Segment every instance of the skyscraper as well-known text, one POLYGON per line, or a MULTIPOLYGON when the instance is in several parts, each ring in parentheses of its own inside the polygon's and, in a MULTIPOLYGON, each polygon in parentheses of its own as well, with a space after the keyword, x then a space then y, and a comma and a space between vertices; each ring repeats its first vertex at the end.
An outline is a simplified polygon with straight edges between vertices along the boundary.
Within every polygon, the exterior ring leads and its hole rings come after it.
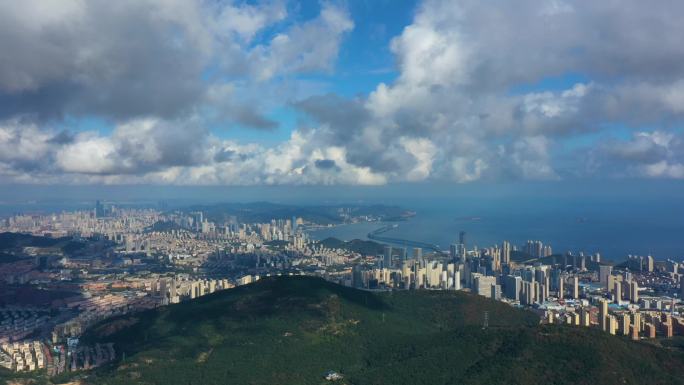
POLYGON ((459 249, 457 244, 451 244, 450 247, 450 255, 453 260, 455 260, 460 257, 459 256, 458 251, 459 253, 459 249))
POLYGON ((502 244, 501 259, 501 263, 504 264, 510 264, 511 247, 509 242, 505 240, 502 244))
POLYGON ((509 275, 504 278, 504 293, 507 298, 517 301, 520 301, 520 294, 522 283, 522 277, 509 275))
POLYGON ((384 249, 383 267, 387 269, 391 268, 392 264, 392 247, 390 246, 385 246, 384 249))
POLYGON ((653 272, 654 270, 654 258, 650 255, 649 255, 644 259, 645 265, 645 270, 649 272, 653 272))
POLYGON ((352 286, 355 288, 362 288, 364 285, 363 278, 363 274, 361 269, 359 265, 354 265, 352 269, 352 286))
POLYGON ((638 303, 639 301, 639 289, 638 284, 636 280, 632 280, 629 285, 630 301, 633 303, 638 303))
POLYGON ((572 287, 573 299, 577 300, 580 298, 579 291, 579 279, 577 276, 573 276, 572 279, 572 287))
POLYGON ((607 290, 611 288, 607 287, 608 281, 608 276, 610 276, 612 272, 612 266, 608 265, 599 265, 599 279, 601 284, 605 286, 606 286, 607 290))
POLYGON ((614 283, 614 291, 615 303, 619 304, 622 298, 622 281, 616 280, 614 283))
POLYGON ((95 204, 95 207, 94 212, 95 218, 101 218, 105 217, 105 208, 103 204, 102 204, 100 200, 97 200, 95 204))
POLYGON ((454 290, 461 290, 461 271, 457 270, 454 271, 453 280, 453 286, 454 290))
POLYGON ((602 298, 600 299, 599 300, 599 323, 601 327, 601 330, 606 331, 607 331, 608 327, 608 302, 606 299, 602 298))

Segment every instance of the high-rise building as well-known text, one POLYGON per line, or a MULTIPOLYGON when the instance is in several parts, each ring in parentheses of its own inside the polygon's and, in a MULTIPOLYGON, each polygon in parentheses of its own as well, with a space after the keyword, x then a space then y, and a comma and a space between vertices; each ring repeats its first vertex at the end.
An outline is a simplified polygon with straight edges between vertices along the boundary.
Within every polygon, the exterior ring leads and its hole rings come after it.
POLYGON ((457 270, 455 270, 453 276, 453 286, 454 290, 461 290, 461 271, 457 270))
POLYGON ((169 302, 172 303, 177 303, 179 302, 179 298, 177 294, 177 290, 176 281, 175 277, 171 279, 169 291, 169 302))
POLYGON ((457 244, 451 244, 450 247, 450 255, 453 260, 455 260, 460 257, 459 254, 459 249, 457 244))
POLYGON ((360 288, 364 287, 363 276, 362 270, 361 270, 360 266, 356 265, 352 267, 352 286, 355 288, 360 288))
POLYGON ((393 251, 391 246, 384 246, 384 250, 383 267, 386 268, 391 268, 392 264, 392 251, 393 251))
POLYGON ((599 279, 601 284, 608 289, 611 289, 607 286, 608 284, 608 277, 611 275, 612 271, 612 266, 610 265, 599 265, 599 279))
POLYGON ((479 275, 474 278, 474 288, 476 293, 483 296, 490 297, 492 292, 491 290, 491 286, 496 285, 496 277, 479 275))
POLYGON ((95 204, 95 208, 94 212, 95 218, 101 218, 105 216, 105 210, 104 206, 101 202, 100 200, 97 200, 95 204))
POLYGON ((684 275, 681 275, 680 278, 680 299, 684 300, 684 275))
POLYGON ((507 241, 503 241, 501 253, 501 263, 504 264, 509 264, 510 262, 511 250, 511 246, 509 242, 507 241))
POLYGON ((612 315, 608 315, 607 318, 607 324, 608 330, 607 330, 611 335, 615 335, 617 331, 617 321, 616 317, 612 315))
POLYGON ((159 281, 159 294, 164 300, 167 296, 168 291, 167 284, 167 279, 165 278, 161 278, 159 281))
POLYGON ((601 330, 606 331, 607 331, 608 327, 608 302, 606 299, 602 298, 600 299, 599 300, 599 325, 601 326, 601 330))
POLYGON ((623 313, 620 318, 620 331, 622 335, 628 336, 630 333, 630 317, 629 313, 623 313))
POLYGON ((465 261, 466 257, 466 233, 462 230, 459 234, 458 254, 461 261, 465 261))
POLYGON ((614 283, 614 291, 615 303, 619 304, 622 298, 622 282, 618 280, 617 279, 614 283))
POLYGON ((581 326, 589 327, 591 325, 590 314, 589 310, 587 308, 583 307, 581 309, 581 326))
POLYGON ((533 283, 528 281, 521 281, 522 284, 520 300, 521 304, 526 305, 532 305, 534 302, 533 283))
POLYGON ((571 278, 572 282, 572 293, 573 299, 577 300, 580 298, 579 289, 579 279, 576 275, 571 278))
POLYGON ((641 313, 637 312, 633 312, 635 313, 632 313, 632 323, 636 328, 638 332, 641 332, 642 330, 641 313))
POLYGON ((645 266, 645 270, 649 272, 653 272, 654 270, 654 258, 650 255, 648 255, 644 260, 645 266))
POLYGON ((537 240, 537 241, 528 240, 525 249, 526 253, 533 257, 542 257, 544 253, 544 247, 542 242, 537 240))
POLYGON ((490 298, 497 301, 501 299, 501 286, 499 285, 494 284, 492 285, 491 286, 491 294, 490 298))
POLYGON ((507 275, 504 279, 504 293, 505 297, 516 301, 520 301, 520 295, 522 283, 522 278, 518 276, 507 275))
POLYGON ((538 282, 536 281, 532 283, 533 298, 531 303, 535 303, 535 302, 539 303, 543 302, 541 289, 543 289, 543 285, 542 285, 538 282))
POLYGON ((418 259, 422 258, 422 248, 414 248, 413 251, 413 257, 414 259, 418 259))
POLYGON ((636 280, 631 280, 630 283, 629 291, 630 295, 629 295, 631 303, 638 303, 639 301, 639 289, 638 284, 636 280))
MULTIPOLYGON (((548 286, 545 284, 539 284, 538 295, 537 302, 541 304, 542 303, 546 302, 548 291, 548 286)), ((535 282, 535 286, 539 283, 535 282)))

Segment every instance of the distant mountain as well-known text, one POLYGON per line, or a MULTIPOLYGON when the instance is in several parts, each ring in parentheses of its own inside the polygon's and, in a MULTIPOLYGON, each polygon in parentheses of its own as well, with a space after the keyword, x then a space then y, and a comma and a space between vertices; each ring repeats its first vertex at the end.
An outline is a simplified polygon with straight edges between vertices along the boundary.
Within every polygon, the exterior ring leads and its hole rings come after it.
POLYGON ((239 222, 248 223, 261 223, 268 222, 272 219, 289 219, 293 217, 300 217, 307 221, 319 224, 335 224, 344 222, 338 210, 345 209, 353 216, 369 216, 380 217, 386 220, 400 220, 413 214, 397 206, 373 205, 320 205, 314 206, 277 204, 265 202, 256 202, 252 203, 224 203, 209 205, 199 205, 187 207, 184 211, 203 211, 209 220, 220 223, 226 221, 231 217, 235 217, 239 222))
POLYGON ((585 328, 556 325, 540 326, 536 315, 501 303, 463 292, 431 291, 410 291, 375 293, 343 287, 312 277, 280 277, 263 279, 254 284, 212 294, 196 300, 110 320, 93 327, 82 340, 86 343, 96 341, 116 343, 120 360, 112 366, 88 373, 86 380, 89 384, 268 384, 318 385, 329 383, 323 377, 329 370, 344 376, 336 384, 372 385, 509 384, 675 384, 684 382, 684 355, 677 349, 670 350, 585 328), (485 311, 490 325, 483 329, 485 311))

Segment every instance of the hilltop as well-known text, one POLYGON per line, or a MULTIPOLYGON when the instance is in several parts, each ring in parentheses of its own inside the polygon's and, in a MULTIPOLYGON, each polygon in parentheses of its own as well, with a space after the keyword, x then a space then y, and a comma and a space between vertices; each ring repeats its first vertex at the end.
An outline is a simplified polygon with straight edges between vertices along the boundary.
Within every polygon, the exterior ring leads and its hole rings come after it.
POLYGON ((350 241, 343 241, 333 237, 329 237, 320 241, 319 243, 328 248, 335 249, 344 249, 364 255, 380 255, 383 253, 385 245, 377 242, 366 240, 354 239, 350 241))
POLYGON ((69 237, 54 238, 18 233, 4 232, 0 234, 0 263, 9 263, 24 259, 27 257, 23 252, 24 247, 33 247, 47 250, 49 249, 55 252, 71 254, 80 250, 86 246, 86 242, 76 241, 69 237))
POLYGON ((335 384, 412 384, 535 384, 539 383, 570 384, 664 384, 681 383, 684 375, 684 357, 681 352, 632 341, 593 330, 566 326, 540 326, 536 314, 464 292, 412 291, 373 293, 340 286, 313 277, 280 277, 262 279, 256 283, 212 294, 196 300, 110 320, 93 327, 84 338, 85 342, 115 342, 121 355, 118 363, 88 374, 86 381, 93 384, 325 384, 323 374, 330 369, 345 376, 335 384), (484 311, 488 312, 489 328, 482 330, 484 311))

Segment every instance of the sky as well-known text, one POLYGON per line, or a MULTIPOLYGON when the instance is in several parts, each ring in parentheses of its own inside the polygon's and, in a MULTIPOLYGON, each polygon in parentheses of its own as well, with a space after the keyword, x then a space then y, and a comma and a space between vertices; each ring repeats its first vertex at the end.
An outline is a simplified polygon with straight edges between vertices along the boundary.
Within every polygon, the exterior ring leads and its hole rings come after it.
POLYGON ((0 0, 0 181, 1 185, 284 186, 383 186, 432 183, 460 184, 508 182, 530 184, 546 181, 615 181, 660 182, 684 179, 684 44, 683 1, 443 0, 249 1, 215 0, 0 0))

